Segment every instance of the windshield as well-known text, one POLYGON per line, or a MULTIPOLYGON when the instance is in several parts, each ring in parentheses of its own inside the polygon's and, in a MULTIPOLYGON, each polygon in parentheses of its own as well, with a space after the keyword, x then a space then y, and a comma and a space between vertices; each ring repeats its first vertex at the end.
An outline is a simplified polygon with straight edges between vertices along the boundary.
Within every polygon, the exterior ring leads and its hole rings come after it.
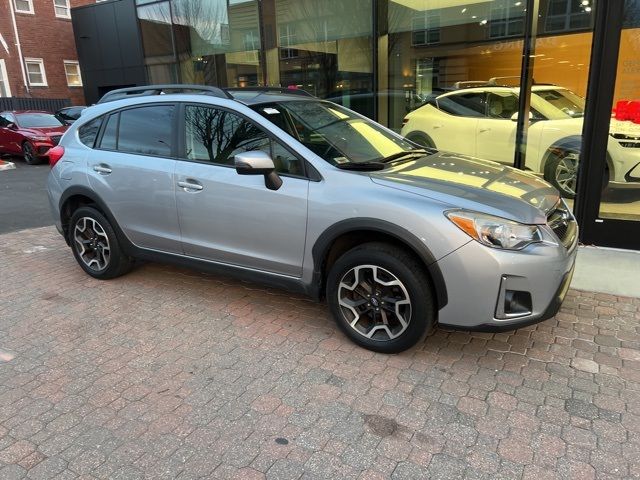
POLYGON ((60 127, 64 124, 53 115, 44 113, 26 113, 24 114, 16 114, 17 122, 21 127, 26 128, 51 127, 60 127))
POLYGON ((549 110, 549 106, 554 107, 555 114, 547 115, 552 119, 557 118, 561 111, 564 115, 564 119, 567 116, 575 118, 584 116, 585 100, 569 90, 562 88, 551 88, 543 90, 534 90, 533 94, 537 97, 543 100, 548 104, 545 110, 549 110))
POLYGON ((371 120, 361 118, 351 111, 333 103, 320 101, 288 101, 267 105, 258 105, 256 110, 279 127, 291 134, 312 151, 333 165, 349 163, 360 163, 381 161, 386 158, 400 155, 404 152, 418 150, 417 146, 386 130, 371 120))

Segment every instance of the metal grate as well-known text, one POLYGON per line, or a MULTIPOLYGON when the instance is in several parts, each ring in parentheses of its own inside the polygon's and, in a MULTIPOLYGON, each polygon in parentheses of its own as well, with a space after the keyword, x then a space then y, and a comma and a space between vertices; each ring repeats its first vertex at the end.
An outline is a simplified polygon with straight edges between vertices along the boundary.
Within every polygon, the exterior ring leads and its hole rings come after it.
POLYGON ((50 112, 54 112, 62 108, 72 105, 69 99, 58 99, 36 98, 4 97, 0 98, 0 99, 0 111, 23 110, 41 110, 50 112))

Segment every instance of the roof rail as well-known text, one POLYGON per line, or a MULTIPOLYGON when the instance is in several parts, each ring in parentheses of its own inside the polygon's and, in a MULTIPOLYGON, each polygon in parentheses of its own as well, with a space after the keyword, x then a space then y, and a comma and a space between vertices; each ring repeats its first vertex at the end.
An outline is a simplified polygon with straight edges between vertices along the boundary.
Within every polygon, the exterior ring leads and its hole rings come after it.
POLYGON ((478 87, 485 86, 489 85, 487 81, 458 81, 453 84, 453 88, 456 89, 460 89, 478 87))
POLYGON ((312 94, 302 89, 295 88, 281 87, 265 87, 258 86, 254 87, 232 87, 223 89, 226 92, 233 92, 242 91, 264 93, 271 92, 275 92, 287 94, 294 94, 312 97, 314 97, 312 94))
POLYGON ((230 94, 226 93, 223 89, 217 87, 201 85, 181 84, 163 84, 161 85, 151 85, 131 87, 113 90, 107 93, 97 102, 98 104, 127 98, 131 98, 144 96, 159 95, 176 91, 180 91, 185 93, 196 92, 222 98, 232 98, 230 94))

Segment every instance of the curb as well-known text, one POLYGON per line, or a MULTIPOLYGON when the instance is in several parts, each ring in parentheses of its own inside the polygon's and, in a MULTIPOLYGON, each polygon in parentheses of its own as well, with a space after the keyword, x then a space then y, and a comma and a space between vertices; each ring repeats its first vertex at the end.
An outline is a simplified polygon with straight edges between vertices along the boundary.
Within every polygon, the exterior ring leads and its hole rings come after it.
POLYGON ((14 163, 1 160, 0 161, 0 171, 14 169, 16 168, 14 163))

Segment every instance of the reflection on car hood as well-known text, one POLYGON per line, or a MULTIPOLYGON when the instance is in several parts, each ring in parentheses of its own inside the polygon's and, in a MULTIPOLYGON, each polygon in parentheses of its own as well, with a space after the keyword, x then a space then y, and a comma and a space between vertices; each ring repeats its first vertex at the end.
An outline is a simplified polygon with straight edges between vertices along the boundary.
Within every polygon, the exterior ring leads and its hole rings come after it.
POLYGON ((640 124, 637 124, 631 121, 623 121, 612 118, 610 125, 610 134, 623 134, 632 137, 640 138, 640 124))
POLYGON ((500 216, 525 223, 545 223, 547 215, 559 201, 560 197, 556 189, 535 175, 496 163, 450 153, 439 152, 414 161, 399 163, 383 171, 370 173, 371 179, 376 183, 398 188, 438 200, 456 207, 466 208, 500 216))
POLYGON ((44 135, 48 136, 62 134, 68 129, 68 126, 64 126, 48 127, 41 127, 21 128, 20 131, 22 134, 31 135, 35 135, 40 136, 44 135))

